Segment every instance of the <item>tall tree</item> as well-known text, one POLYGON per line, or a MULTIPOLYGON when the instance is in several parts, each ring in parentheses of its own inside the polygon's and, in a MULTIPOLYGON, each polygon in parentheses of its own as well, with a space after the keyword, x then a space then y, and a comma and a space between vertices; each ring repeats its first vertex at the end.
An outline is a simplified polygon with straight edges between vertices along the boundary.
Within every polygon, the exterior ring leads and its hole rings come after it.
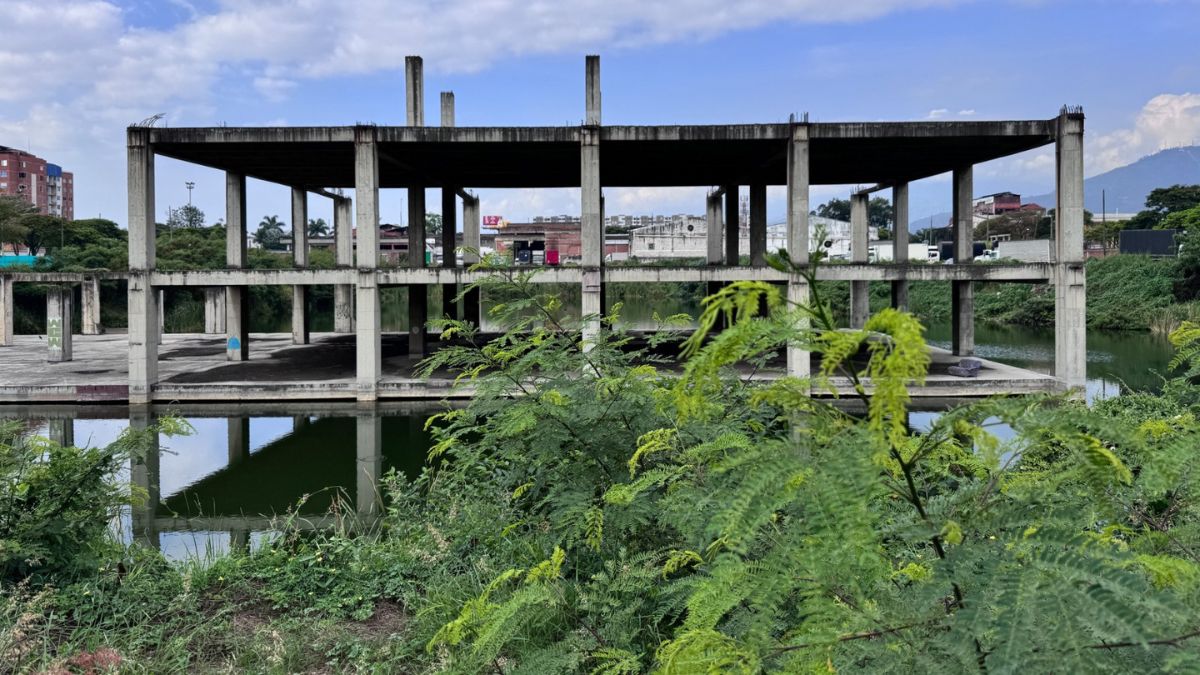
POLYGON ((1126 229, 1147 229, 1164 227, 1163 220, 1168 214, 1187 210, 1200 205, 1200 185, 1176 185, 1152 190, 1147 197, 1145 204, 1146 208, 1129 221, 1126 229))
POLYGON ((4 244, 11 244, 15 247, 24 243, 26 234, 25 228, 20 221, 26 216, 35 213, 36 209, 22 198, 5 196, 0 198, 0 247, 4 244))
POLYGON ((167 226, 173 229, 192 228, 205 227, 205 215, 203 211, 194 205, 188 204, 172 211, 167 222, 167 226))
POLYGON ((283 236, 286 223, 280 220, 277 215, 265 216, 260 222, 258 228, 252 236, 253 241, 260 247, 266 250, 277 250, 279 247, 279 243, 283 236))
POLYGON ((315 219, 309 219, 307 227, 308 236, 311 238, 322 238, 330 236, 330 228, 327 223, 322 217, 315 219))

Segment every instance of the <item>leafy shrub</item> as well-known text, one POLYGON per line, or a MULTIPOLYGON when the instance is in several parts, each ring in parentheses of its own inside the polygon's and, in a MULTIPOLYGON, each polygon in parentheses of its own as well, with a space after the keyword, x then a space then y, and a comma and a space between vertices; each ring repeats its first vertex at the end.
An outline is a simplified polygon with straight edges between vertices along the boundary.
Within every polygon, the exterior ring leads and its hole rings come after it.
POLYGON ((108 549, 107 527, 119 507, 129 501, 128 489, 115 480, 113 474, 129 457, 153 447, 155 431, 171 434, 187 431, 184 424, 172 418, 163 418, 155 429, 128 429, 113 443, 103 448, 64 447, 43 438, 28 436, 17 422, 0 423, 0 584, 11 584, 30 577, 38 583, 73 578, 96 567, 103 552, 108 549))

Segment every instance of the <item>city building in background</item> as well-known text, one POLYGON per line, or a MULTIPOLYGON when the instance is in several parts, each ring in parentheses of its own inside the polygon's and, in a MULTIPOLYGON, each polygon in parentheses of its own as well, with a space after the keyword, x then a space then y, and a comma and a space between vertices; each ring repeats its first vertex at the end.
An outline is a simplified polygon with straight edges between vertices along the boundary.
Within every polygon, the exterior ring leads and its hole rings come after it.
POLYGON ((63 170, 61 166, 49 162, 28 152, 5 146, 0 146, 0 196, 18 197, 35 207, 39 214, 57 216, 70 220, 74 220, 74 193, 73 174, 63 170))

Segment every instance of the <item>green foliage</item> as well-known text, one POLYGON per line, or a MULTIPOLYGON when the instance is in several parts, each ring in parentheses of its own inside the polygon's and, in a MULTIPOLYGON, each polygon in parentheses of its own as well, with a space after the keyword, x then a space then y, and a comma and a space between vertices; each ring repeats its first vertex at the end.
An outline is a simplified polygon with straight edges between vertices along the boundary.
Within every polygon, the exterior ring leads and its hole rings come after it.
POLYGON ((1090 260, 1087 264, 1088 327, 1092 328, 1121 330, 1133 326, 1140 327, 1149 326, 1152 319, 1166 310, 1173 302, 1172 289, 1176 275, 1175 262, 1153 259, 1148 256, 1120 255, 1107 258, 1090 260))
POLYGON ((705 301, 697 333, 636 340, 619 329, 616 314, 575 318, 535 272, 494 269, 482 285, 504 298, 491 311, 504 333, 485 343, 473 324, 439 321, 448 344, 422 363, 423 373, 452 371, 476 396, 429 419, 433 442, 426 471, 412 483, 390 475, 383 518, 310 534, 290 528, 258 549, 185 574, 152 561, 133 565, 132 581, 115 581, 106 573, 81 580, 47 600, 21 595, 25 613, 0 605, 4 630, 26 614, 46 623, 65 607, 76 622, 56 650, 117 643, 142 670, 203 669, 189 654, 214 650, 233 668, 528 673, 899 671, 903 672, 1149 672, 1200 668, 1200 489, 1192 467, 1200 437, 1199 328, 1189 322, 1175 334, 1183 376, 1165 385, 1163 396, 1135 395, 1089 407, 1065 395, 988 399, 955 406, 918 434, 908 426, 909 388, 925 379, 929 361, 920 324, 908 314, 885 308, 861 330, 839 330, 823 284, 782 256, 771 263, 798 275, 811 297, 799 306, 772 284, 736 282, 705 301), (764 381, 755 375, 788 349, 805 349, 813 358, 813 377, 764 381), (375 641, 353 639, 387 606, 403 606, 406 620, 375 641), (235 609, 250 606, 274 615, 243 643, 233 642, 235 609), (272 633, 322 651, 270 649, 272 633), (682 363, 662 356, 680 347, 688 354, 682 363), (135 616, 128 594, 146 597, 135 616))
POLYGON ((113 479, 112 474, 126 461, 151 447, 156 430, 170 435, 187 432, 184 424, 172 418, 163 418, 156 427, 148 430, 127 430, 113 443, 103 448, 64 447, 43 438, 27 436, 15 422, 0 423, 0 587, 29 579, 36 584, 74 578, 95 567, 107 545, 106 528, 120 506, 129 502, 129 491, 113 479))

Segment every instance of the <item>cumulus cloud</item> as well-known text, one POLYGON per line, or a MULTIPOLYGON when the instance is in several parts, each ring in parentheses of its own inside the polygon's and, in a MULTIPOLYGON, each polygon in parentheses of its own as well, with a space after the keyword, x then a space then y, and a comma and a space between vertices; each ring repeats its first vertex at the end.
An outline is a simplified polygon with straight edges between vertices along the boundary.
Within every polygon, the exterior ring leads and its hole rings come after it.
POLYGON ((1166 93, 1156 96, 1146 103, 1138 114, 1132 128, 1114 131, 1085 142, 1086 161, 1089 173, 1098 173, 1130 163, 1145 155, 1166 148, 1200 143, 1200 94, 1185 93, 1179 94, 1166 93))

